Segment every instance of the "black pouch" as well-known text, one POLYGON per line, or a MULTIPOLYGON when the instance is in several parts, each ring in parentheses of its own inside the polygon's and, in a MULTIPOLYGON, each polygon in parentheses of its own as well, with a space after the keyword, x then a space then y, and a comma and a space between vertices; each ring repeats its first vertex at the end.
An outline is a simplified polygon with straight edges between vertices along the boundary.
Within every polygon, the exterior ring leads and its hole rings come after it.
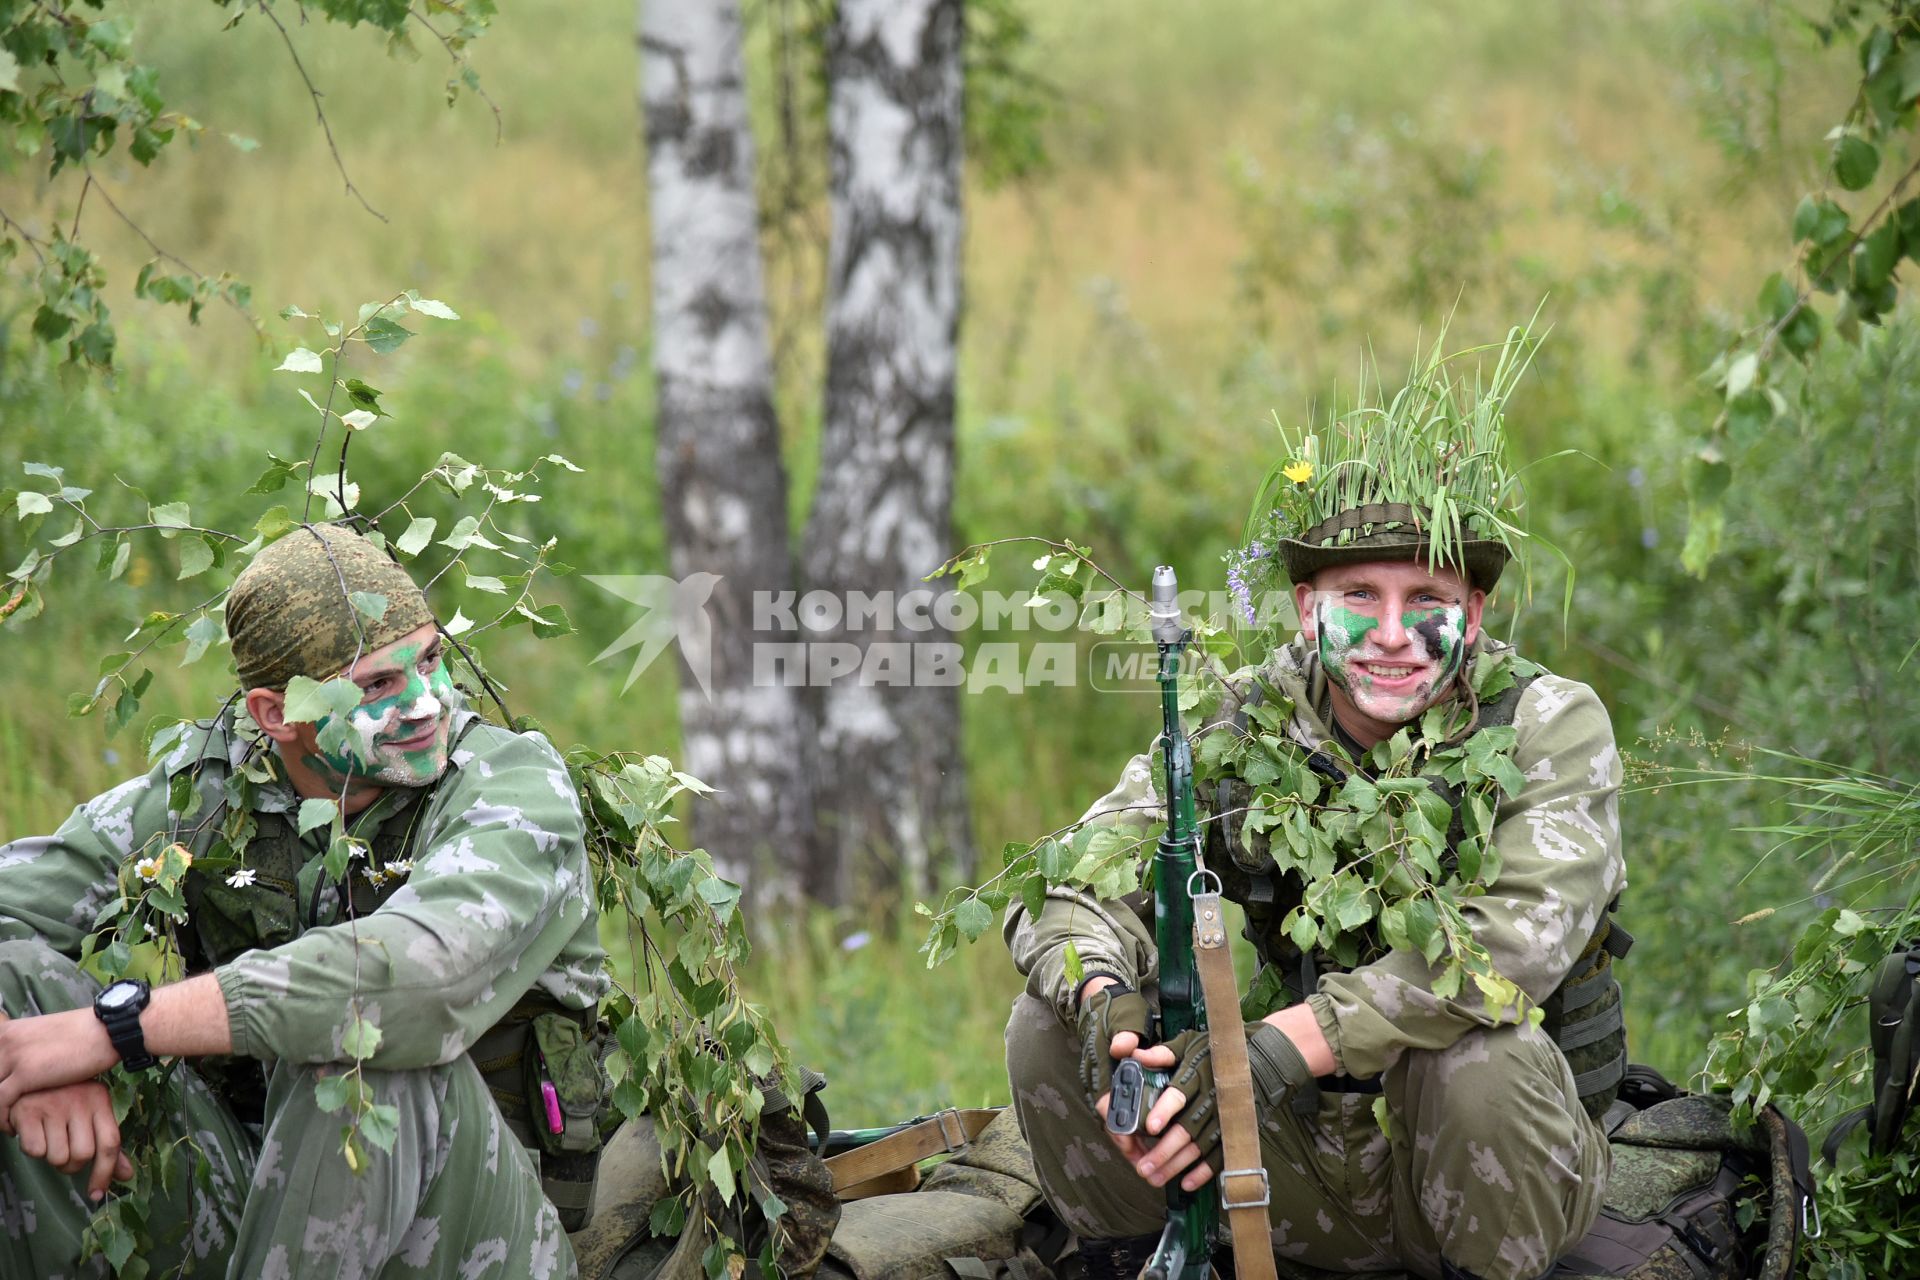
POLYGON ((581 1027, 575 1016, 551 1010, 534 1016, 528 1024, 527 1049, 523 1057, 526 1095, 534 1131, 544 1152, 555 1155, 597 1152, 603 1142, 598 1119, 609 1090, 598 1036, 581 1027))

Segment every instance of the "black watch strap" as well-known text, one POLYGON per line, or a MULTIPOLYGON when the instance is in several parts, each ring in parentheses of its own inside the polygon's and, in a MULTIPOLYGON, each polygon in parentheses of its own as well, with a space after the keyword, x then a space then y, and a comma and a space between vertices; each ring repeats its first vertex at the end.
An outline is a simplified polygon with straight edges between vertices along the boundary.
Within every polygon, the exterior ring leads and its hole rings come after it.
POLYGON ((145 981, 123 980, 112 985, 108 990, 124 987, 137 987, 137 995, 117 1008, 103 1008, 98 998, 95 1004, 96 1015, 104 1025, 125 1069, 132 1071, 144 1070, 155 1065, 158 1060, 147 1050, 139 1018, 150 1000, 150 987, 145 981))

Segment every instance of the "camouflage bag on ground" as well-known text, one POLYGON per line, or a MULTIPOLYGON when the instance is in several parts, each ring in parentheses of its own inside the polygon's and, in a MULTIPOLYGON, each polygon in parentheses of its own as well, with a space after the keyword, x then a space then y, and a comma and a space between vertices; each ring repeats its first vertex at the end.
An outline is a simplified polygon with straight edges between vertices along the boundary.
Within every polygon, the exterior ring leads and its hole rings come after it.
POLYGON ((1801 1128, 1769 1105, 1749 1133, 1736 1132, 1726 1098, 1683 1092, 1649 1067, 1630 1067, 1619 1100, 1602 1121, 1612 1137, 1613 1168, 1600 1218, 1582 1241, 1549 1273, 1549 1280, 1593 1280, 1626 1276, 1636 1280, 1785 1280, 1792 1275, 1812 1198, 1807 1142, 1801 1128))

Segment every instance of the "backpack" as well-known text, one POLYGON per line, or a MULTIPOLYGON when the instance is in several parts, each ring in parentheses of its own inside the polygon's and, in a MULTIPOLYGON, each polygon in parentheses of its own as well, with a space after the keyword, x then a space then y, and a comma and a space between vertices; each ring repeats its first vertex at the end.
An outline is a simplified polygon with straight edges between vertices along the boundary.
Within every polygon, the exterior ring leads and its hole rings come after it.
POLYGON ((1873 1057, 1873 1101, 1840 1117, 1822 1144, 1822 1156, 1830 1166, 1836 1163, 1840 1145, 1854 1129, 1871 1120, 1868 1149, 1875 1154, 1891 1154, 1900 1136, 1920 1080, 1920 942, 1897 944, 1895 950, 1881 963, 1869 992, 1869 1042, 1873 1057))
POLYGON ((1549 1272, 1549 1280, 1592 1280, 1602 1277, 1660 1280, 1785 1280, 1793 1274, 1813 1191, 1804 1131, 1772 1105, 1762 1109, 1757 1123, 1744 1133, 1735 1128, 1727 1098, 1683 1092, 1650 1067, 1630 1066, 1617 1103, 1602 1121, 1612 1143, 1613 1167, 1600 1216, 1584 1238, 1549 1272), (1743 1228, 1742 1201, 1753 1201, 1754 1212, 1743 1228))

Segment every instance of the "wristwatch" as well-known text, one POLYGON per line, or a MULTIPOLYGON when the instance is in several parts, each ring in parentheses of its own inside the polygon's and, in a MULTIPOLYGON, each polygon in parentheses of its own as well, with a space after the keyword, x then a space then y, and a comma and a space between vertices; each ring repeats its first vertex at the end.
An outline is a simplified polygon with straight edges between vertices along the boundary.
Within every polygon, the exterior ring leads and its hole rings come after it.
POLYGON ((125 1069, 132 1071, 143 1070, 156 1064, 156 1058, 147 1051, 140 1024, 140 1015, 150 1002, 151 988, 147 981, 123 979, 112 983, 94 998, 94 1012, 104 1025, 125 1069))

